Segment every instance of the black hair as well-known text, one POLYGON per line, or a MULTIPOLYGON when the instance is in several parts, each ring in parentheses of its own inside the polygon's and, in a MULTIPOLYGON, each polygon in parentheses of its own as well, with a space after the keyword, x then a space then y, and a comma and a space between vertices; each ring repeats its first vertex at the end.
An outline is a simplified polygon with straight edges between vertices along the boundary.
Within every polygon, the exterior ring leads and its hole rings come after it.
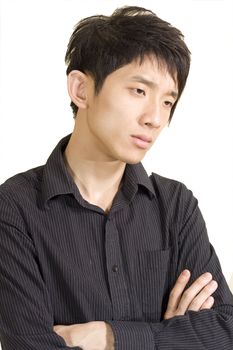
MULTIPOLYGON (((171 111, 169 122, 170 122, 178 101, 185 86, 189 71, 190 65, 190 52, 185 43, 183 33, 169 23, 159 18, 156 14, 151 11, 141 7, 131 6, 127 6, 116 9, 111 16, 97 15, 85 18, 76 24, 74 31, 70 39, 65 57, 65 61, 67 65, 67 75, 73 70, 78 70, 91 75, 94 80, 96 96, 99 93, 107 76, 121 67, 138 59, 142 63, 145 56, 155 56, 167 69, 169 73, 178 85, 178 98, 171 111)), ((79 108, 71 101, 71 106, 75 117, 79 108)))

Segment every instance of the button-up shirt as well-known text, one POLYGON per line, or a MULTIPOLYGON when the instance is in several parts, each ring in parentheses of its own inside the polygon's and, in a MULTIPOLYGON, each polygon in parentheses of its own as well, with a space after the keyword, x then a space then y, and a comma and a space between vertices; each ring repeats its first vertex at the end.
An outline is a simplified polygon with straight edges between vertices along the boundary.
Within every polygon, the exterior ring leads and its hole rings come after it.
POLYGON ((46 164, 15 176, 0 186, 0 336, 3 350, 45 350, 70 349, 62 338, 53 331, 53 326, 59 324, 67 325, 98 320, 105 321, 111 325, 115 339, 115 350, 205 350, 233 349, 233 298, 222 273, 219 261, 207 235, 206 226, 198 206, 197 198, 182 183, 154 174, 148 176, 141 163, 126 166, 121 186, 108 213, 99 207, 88 202, 83 198, 65 166, 63 155, 70 136, 61 140, 49 158, 46 164), (185 315, 163 320, 169 295, 180 273, 185 269, 189 269, 192 275, 189 285, 204 272, 210 272, 218 283, 218 288, 214 295, 215 303, 212 309, 197 311, 187 311, 185 315))

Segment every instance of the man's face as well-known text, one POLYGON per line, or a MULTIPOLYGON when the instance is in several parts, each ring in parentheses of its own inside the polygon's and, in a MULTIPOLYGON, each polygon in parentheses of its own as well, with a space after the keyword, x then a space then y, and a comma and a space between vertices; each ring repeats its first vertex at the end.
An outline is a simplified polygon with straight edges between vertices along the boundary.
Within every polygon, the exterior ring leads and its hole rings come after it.
POLYGON ((98 159, 109 161, 116 160, 131 164, 140 162, 149 149, 150 149, 163 128, 167 125, 172 107, 176 100, 177 92, 177 85, 165 68, 154 59, 150 59, 146 57, 141 65, 137 61, 126 65, 110 74, 106 79, 101 90, 97 96, 94 93, 94 81, 89 76, 88 91, 88 105, 85 113, 86 127, 88 146, 98 159))

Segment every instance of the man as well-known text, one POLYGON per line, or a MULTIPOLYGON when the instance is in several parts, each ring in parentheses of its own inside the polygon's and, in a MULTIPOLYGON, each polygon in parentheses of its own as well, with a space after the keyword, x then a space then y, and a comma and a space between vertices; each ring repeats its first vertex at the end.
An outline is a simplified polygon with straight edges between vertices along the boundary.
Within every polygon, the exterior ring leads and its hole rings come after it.
POLYGON ((170 350, 233 349, 233 298, 221 271, 220 264, 213 248, 209 242, 204 222, 197 203, 191 192, 181 183, 153 174, 149 178, 140 162, 162 130, 171 120, 177 103, 184 88, 189 71, 190 55, 180 31, 156 16, 153 12, 137 7, 125 7, 115 11, 112 16, 93 16, 78 23, 70 40, 66 56, 69 94, 75 119, 74 132, 60 141, 45 165, 17 175, 4 183, 0 188, 0 322, 2 350, 55 349, 113 350, 148 349, 170 350))

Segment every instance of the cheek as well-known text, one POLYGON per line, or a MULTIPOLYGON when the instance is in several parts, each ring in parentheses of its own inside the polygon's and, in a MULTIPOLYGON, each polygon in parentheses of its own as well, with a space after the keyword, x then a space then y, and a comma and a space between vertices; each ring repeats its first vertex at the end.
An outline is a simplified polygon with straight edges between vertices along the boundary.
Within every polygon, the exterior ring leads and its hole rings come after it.
POLYGON ((112 90, 114 89, 110 88, 111 92, 105 90, 101 96, 100 101, 99 99, 100 105, 100 107, 104 110, 117 113, 120 115, 124 114, 124 112, 129 111, 131 114, 139 109, 142 108, 142 101, 136 99, 131 95, 127 89, 123 89, 117 90, 119 89, 112 90))
POLYGON ((137 121, 138 117, 142 111, 142 106, 136 103, 126 94, 128 93, 121 92, 121 95, 117 92, 112 90, 112 93, 107 93, 107 91, 102 91, 101 95, 92 107, 90 112, 93 117, 96 130, 100 132, 105 134, 105 137, 110 138, 123 137, 125 133, 131 133, 135 132, 135 125, 137 121))

